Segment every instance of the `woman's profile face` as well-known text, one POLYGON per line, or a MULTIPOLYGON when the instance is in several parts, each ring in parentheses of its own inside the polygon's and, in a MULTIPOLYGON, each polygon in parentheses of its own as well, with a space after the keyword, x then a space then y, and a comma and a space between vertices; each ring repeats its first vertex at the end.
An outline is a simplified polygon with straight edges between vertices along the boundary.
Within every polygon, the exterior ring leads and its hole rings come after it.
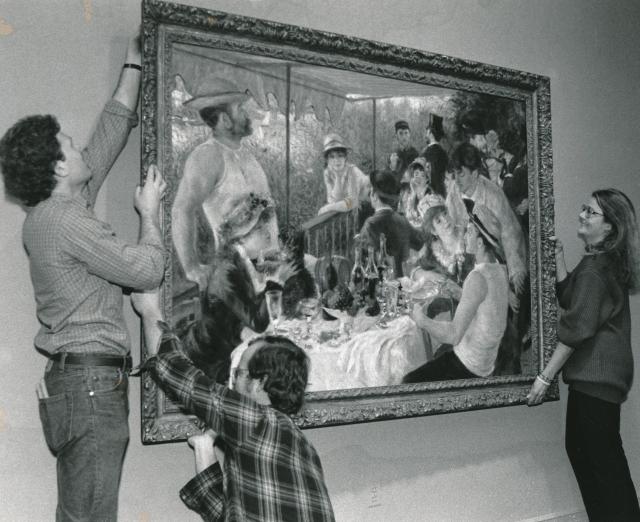
POLYGON ((450 231, 452 225, 451 220, 447 212, 442 212, 433 218, 431 227, 435 235, 441 238, 445 235, 450 231))
POLYGON ((603 215, 603 211, 596 198, 591 197, 587 204, 582 205, 581 211, 579 215, 578 236, 587 244, 596 244, 602 242, 607 236, 611 229, 611 225, 607 223, 603 215))
POLYGON ((328 152, 327 157, 327 161, 328 167, 332 170, 336 171, 340 171, 344 169, 346 165, 346 152, 339 150, 333 150, 328 152))

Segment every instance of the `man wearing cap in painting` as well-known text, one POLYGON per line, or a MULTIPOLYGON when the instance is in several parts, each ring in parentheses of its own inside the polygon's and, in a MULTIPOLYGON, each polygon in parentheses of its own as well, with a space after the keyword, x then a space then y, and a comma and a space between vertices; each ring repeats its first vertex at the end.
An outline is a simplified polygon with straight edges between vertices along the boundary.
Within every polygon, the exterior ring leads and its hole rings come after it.
MULTIPOLYGON (((220 242, 220 228, 231 211, 235 196, 252 193, 271 201, 270 189, 267 178, 262 168, 250 150, 243 145, 243 138, 252 135, 251 121, 244 106, 249 96, 230 81, 219 77, 201 82, 196 86, 193 98, 185 102, 185 106, 198 111, 201 118, 212 131, 212 136, 193 150, 186 160, 182 178, 178 187, 172 210, 172 225, 174 242, 177 254, 187 278, 197 284, 202 291, 206 288, 210 267, 199 260, 196 247, 197 211, 202 210, 213 234, 215 249, 220 242)), ((276 217, 274 212, 263 228, 266 250, 276 250, 278 246, 278 230, 276 217)))
POLYGON ((403 177, 408 167, 418 155, 418 151, 411 145, 411 132, 408 122, 404 120, 398 120, 395 124, 395 131, 398 147, 391 153, 389 161, 389 168, 394 174, 399 183, 408 182, 408 180, 404 180, 403 177))

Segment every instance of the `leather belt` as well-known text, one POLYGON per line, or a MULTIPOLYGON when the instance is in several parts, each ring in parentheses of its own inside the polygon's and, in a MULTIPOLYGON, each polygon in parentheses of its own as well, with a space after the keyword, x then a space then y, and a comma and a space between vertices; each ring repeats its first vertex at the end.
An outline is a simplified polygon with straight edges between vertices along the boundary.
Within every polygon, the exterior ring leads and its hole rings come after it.
POLYGON ((59 352, 48 356, 51 360, 63 363, 66 365, 98 366, 119 367, 126 371, 130 370, 132 366, 132 360, 130 356, 113 356, 94 354, 80 354, 65 352, 59 352))

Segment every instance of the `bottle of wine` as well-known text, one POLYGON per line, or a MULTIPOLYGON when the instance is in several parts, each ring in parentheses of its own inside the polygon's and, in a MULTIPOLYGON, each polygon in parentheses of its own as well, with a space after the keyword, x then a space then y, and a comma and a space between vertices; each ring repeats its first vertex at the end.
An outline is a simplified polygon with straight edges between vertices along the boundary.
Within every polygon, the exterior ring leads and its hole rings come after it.
POLYGON ((377 265, 376 267, 374 250, 373 246, 368 246, 368 253, 367 264, 364 271, 364 276, 367 287, 368 298, 375 299, 376 295, 376 285, 378 284, 379 276, 379 271, 377 265))
POLYGON ((388 255, 386 243, 386 237, 384 233, 381 233, 379 240, 379 247, 377 264, 379 280, 379 284, 383 284, 390 280, 394 280, 394 261, 392 257, 388 255))
POLYGON ((357 295, 361 293, 363 289, 365 276, 365 270, 362 264, 362 246, 358 236, 355 237, 355 249, 354 264, 351 272, 349 285, 349 289, 353 295, 357 295))

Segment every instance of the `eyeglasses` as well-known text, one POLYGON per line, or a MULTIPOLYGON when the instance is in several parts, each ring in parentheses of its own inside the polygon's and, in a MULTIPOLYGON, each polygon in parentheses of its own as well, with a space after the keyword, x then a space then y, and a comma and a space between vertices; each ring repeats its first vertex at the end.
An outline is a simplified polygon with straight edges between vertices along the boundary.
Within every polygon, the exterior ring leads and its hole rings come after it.
POLYGON ((591 207, 585 204, 584 203, 581 207, 581 212, 584 212, 587 218, 591 218, 595 215, 602 216, 604 216, 604 214, 595 210, 591 207))

